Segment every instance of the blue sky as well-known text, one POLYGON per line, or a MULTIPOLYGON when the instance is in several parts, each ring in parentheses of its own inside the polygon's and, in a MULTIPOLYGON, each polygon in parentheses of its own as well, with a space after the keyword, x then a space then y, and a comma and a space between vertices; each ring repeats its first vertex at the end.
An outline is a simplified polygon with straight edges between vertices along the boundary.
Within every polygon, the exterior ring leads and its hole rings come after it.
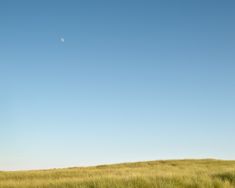
POLYGON ((234 143, 235 119, 235 39, 234 35, 235 3, 231 1, 189 1, 185 0, 175 1, 136 1, 132 0, 108 1, 4 1, 0 2, 0 145, 0 170, 32 169, 58 167, 78 166, 131 161, 184 158, 208 158, 235 159, 234 143), (65 42, 61 42, 60 38, 64 38, 65 42))

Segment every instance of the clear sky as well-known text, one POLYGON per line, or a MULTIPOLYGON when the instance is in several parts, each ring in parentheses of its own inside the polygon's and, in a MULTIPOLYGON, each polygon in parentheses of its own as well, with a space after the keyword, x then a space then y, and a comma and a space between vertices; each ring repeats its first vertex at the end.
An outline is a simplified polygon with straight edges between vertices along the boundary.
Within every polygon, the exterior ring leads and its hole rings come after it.
POLYGON ((208 158, 235 159, 235 39, 235 2, 231 0, 223 1, 208 0, 150 1, 140 0, 96 1, 52 1, 44 0, 32 1, 2 0, 0 4, 0 170, 7 170, 78 166, 131 161, 184 158, 208 158))

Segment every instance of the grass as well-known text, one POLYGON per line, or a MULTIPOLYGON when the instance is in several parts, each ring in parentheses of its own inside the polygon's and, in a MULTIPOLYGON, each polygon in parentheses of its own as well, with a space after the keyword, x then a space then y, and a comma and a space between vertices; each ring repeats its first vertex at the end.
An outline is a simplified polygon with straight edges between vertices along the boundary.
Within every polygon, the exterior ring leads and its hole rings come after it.
POLYGON ((112 165, 104 165, 92 167, 44 170, 30 171, 0 172, 0 188, 235 188, 235 161, 226 161, 209 159, 207 160, 177 160, 155 161, 132 163, 127 163, 112 165))

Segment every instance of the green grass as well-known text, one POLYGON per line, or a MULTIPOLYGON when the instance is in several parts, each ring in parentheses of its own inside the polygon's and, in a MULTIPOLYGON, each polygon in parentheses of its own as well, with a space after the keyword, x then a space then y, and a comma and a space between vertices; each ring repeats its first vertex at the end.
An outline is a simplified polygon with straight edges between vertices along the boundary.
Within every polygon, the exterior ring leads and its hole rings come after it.
POLYGON ((179 160, 155 161, 132 163, 127 163, 112 165, 104 165, 92 167, 44 170, 32 171, 0 172, 0 188, 156 188, 231 188, 235 188, 235 161, 207 160, 179 160))

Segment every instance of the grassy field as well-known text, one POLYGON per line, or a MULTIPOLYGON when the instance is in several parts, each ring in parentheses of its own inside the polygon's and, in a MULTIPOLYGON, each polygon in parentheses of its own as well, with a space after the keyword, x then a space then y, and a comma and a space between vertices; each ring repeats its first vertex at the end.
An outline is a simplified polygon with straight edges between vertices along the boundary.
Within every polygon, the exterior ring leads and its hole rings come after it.
POLYGON ((0 188, 156 188, 196 188, 198 187, 207 188, 211 187, 216 188, 235 188, 235 161, 209 160, 169 160, 167 161, 155 161, 132 163, 128 163, 112 165, 104 165, 92 167, 44 170, 32 171, 2 172, 0 172, 0 188))

